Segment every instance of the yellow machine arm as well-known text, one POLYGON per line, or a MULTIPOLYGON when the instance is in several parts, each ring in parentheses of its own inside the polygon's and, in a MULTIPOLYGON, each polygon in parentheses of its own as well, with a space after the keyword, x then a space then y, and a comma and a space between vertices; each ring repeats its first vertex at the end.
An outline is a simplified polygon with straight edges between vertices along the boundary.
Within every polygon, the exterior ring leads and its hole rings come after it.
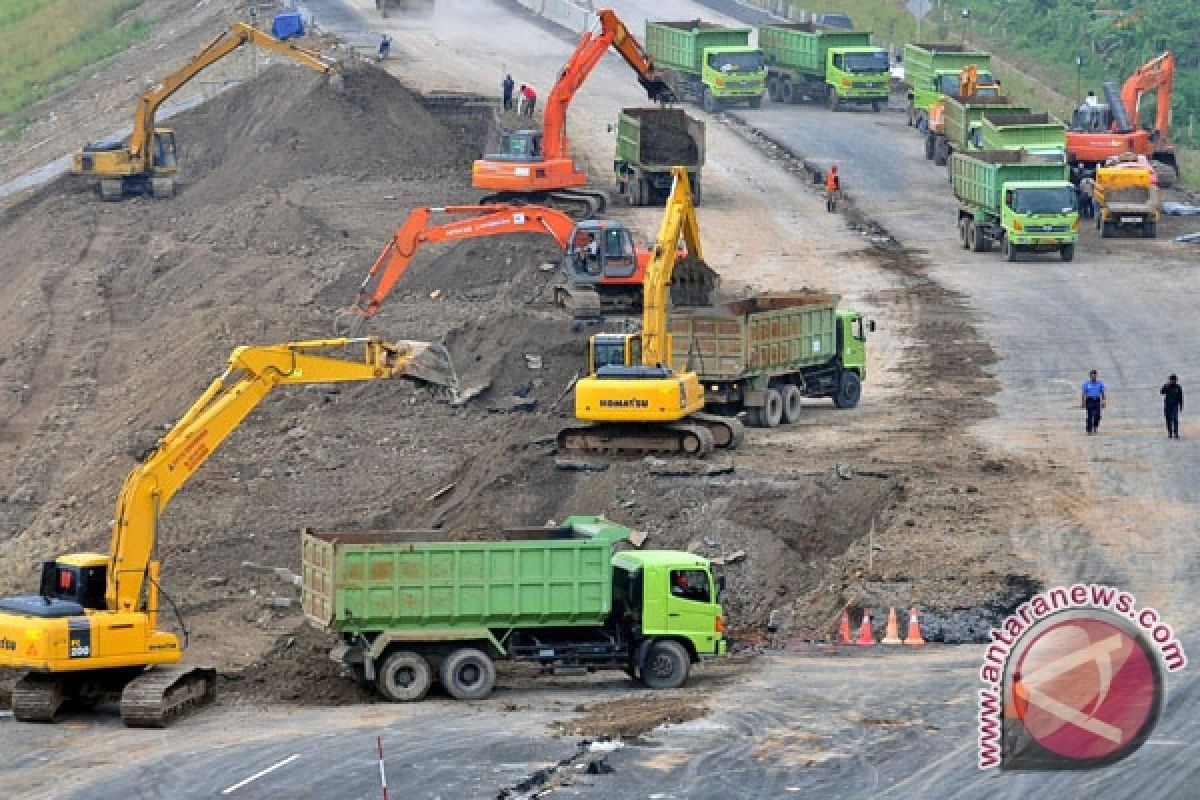
POLYGON ((133 611, 139 608, 156 544, 158 518, 176 492, 276 385, 366 381, 400 376, 434 384, 453 385, 453 373, 441 349, 419 342, 386 343, 378 339, 352 339, 339 338, 235 349, 223 374, 214 381, 139 466, 127 476, 117 502, 106 588, 107 608, 111 611, 133 611), (356 361, 318 353, 351 345, 363 345, 364 357, 356 361))
POLYGON ((204 46, 188 63, 142 95, 139 101, 130 142, 130 154, 135 159, 143 158, 153 151, 153 139, 156 113, 162 104, 180 88, 207 67, 244 45, 251 43, 287 56, 318 71, 326 73, 333 71, 334 65, 322 59, 318 52, 287 43, 244 23, 233 23, 230 27, 204 46))
POLYGON ((642 366, 671 366, 671 347, 667 329, 667 320, 672 276, 679 253, 678 245, 681 234, 686 245, 686 257, 702 265, 704 261, 695 207, 693 203, 687 169, 677 166, 672 168, 673 186, 667 201, 650 260, 647 265, 644 280, 643 320, 641 335, 642 366))

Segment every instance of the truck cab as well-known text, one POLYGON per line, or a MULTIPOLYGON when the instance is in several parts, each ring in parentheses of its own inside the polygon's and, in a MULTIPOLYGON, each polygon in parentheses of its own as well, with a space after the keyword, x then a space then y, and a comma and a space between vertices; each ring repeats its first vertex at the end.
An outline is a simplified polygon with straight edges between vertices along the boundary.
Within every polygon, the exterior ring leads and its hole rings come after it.
POLYGON ((875 330, 875 322, 865 318, 861 312, 848 309, 837 309, 837 347, 840 357, 842 369, 855 372, 861 381, 866 381, 866 347, 867 333, 875 330))
POLYGON ((878 108, 881 103, 886 103, 890 89, 890 61, 887 51, 877 47, 848 47, 844 48, 831 48, 827 51, 826 82, 835 91, 839 101, 853 103, 868 103, 878 108))
POLYGON ((1078 220, 1076 191, 1070 182, 1032 181, 1004 183, 1001 222, 1010 252, 1014 253, 1018 250, 1037 252, 1061 251, 1065 245, 1074 245, 1078 238, 1078 220))
MULTIPOLYGON (((719 601, 720 583, 714 580, 708 561, 693 554, 679 551, 624 551, 613 555, 614 613, 623 614, 641 640, 672 639, 685 647, 692 662, 725 654, 728 648, 724 633, 724 613, 719 601)), ((651 669, 653 665, 647 664, 642 669, 651 669)))
MULTIPOLYGON (((763 52, 754 46, 723 46, 704 49, 702 80, 711 92, 705 97, 711 97, 716 103, 749 100, 752 107, 757 107, 765 90, 766 74, 766 65, 763 52)), ((706 107, 707 111, 715 111, 717 107, 714 103, 712 108, 706 107)))

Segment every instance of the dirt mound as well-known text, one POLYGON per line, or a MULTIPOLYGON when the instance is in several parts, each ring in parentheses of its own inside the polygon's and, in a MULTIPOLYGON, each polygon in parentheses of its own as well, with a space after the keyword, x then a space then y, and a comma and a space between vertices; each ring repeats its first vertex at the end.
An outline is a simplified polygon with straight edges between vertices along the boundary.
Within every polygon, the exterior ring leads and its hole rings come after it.
POLYGON ((280 703, 313 706, 335 706, 378 701, 378 695, 357 685, 349 670, 329 659, 329 651, 335 643, 335 637, 323 635, 307 625, 301 625, 292 633, 282 635, 262 658, 239 670, 220 674, 218 693, 221 703, 235 705, 250 703, 280 703))
POLYGON ((578 706, 574 710, 581 715, 569 721, 554 723, 552 727, 561 735, 606 736, 628 738, 639 736, 661 725, 678 724, 705 716, 709 709, 684 701, 678 697, 637 697, 578 706))

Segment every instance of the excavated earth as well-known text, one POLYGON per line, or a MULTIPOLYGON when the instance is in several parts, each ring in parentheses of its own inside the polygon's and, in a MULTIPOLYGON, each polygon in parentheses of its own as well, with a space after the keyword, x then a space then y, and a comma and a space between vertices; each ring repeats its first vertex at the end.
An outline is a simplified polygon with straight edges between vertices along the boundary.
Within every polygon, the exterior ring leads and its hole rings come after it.
MULTIPOLYGON (((1003 553, 1011 517, 1028 512, 1005 491, 1027 476, 1027 466, 991 461, 952 438, 970 415, 987 414, 989 350, 963 321, 962 302, 922 278, 903 253, 879 252, 879 261, 912 278, 909 285, 871 298, 879 308, 926 309, 906 335, 955 344, 954 385, 931 363, 933 347, 914 347, 899 366, 922 391, 892 431, 886 406, 867 419, 881 431, 875 440, 776 443, 752 429, 744 451, 697 466, 633 460, 584 471, 557 469, 551 441, 555 430, 570 419, 569 383, 584 365, 586 337, 597 329, 572 323, 550 302, 558 252, 550 239, 518 235, 427 248, 365 331, 388 338, 444 342, 466 386, 487 387, 463 408, 405 382, 276 389, 178 494, 161 519, 162 586, 187 624, 190 662, 215 664, 222 671, 227 702, 333 704, 365 697, 324 655, 329 640, 303 623, 296 587, 268 567, 298 572, 300 529, 445 528, 463 535, 498 526, 538 525, 576 513, 601 514, 649 533, 647 546, 680 548, 727 560, 725 605, 733 629, 753 640, 776 609, 795 635, 823 637, 843 604, 878 605, 889 596, 939 611, 1007 605, 1029 568, 1003 553)), ((0 317, 0 592, 31 591, 40 561, 65 550, 105 550, 119 484, 140 454, 189 407, 237 346, 326 337, 384 243, 413 207, 473 201, 466 165, 482 146, 459 126, 445 124, 396 80, 371 66, 349 69, 340 90, 318 75, 279 65, 174 120, 183 168, 177 198, 102 204, 88 184, 67 177, 29 193, 0 211, 0 273, 5 281, 0 317)))

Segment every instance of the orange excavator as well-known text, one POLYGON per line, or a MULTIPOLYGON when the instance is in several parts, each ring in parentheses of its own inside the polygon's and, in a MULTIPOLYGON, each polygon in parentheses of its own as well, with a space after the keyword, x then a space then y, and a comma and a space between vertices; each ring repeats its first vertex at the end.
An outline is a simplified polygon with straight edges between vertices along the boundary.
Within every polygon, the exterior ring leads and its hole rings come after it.
MULTIPOLYGON (((630 231, 618 221, 593 219, 576 221, 560 210, 540 206, 504 205, 431 207, 415 209, 386 244, 360 286, 355 305, 348 310, 349 324, 341 317, 337 326, 353 336, 362 324, 380 308, 423 244, 519 233, 550 235, 564 251, 561 282, 555 287, 555 302, 582 318, 641 312, 644 274, 651 255, 648 248, 636 245, 630 231)), ((717 285, 717 275, 705 266, 677 270, 671 285, 673 302, 679 305, 706 305, 717 285)))
POLYGON ((1177 181, 1178 172, 1174 148, 1169 139, 1171 98, 1175 65, 1173 53, 1167 51, 1138 68, 1125 82, 1119 93, 1115 82, 1104 82, 1103 87, 1107 104, 1090 98, 1076 109, 1066 136, 1067 151, 1072 162, 1091 168, 1113 157, 1131 152, 1151 159, 1158 176, 1159 186, 1167 188, 1177 181), (1146 130, 1140 126, 1139 113, 1143 96, 1150 92, 1157 92, 1154 129, 1146 130))
POLYGON ((659 76, 649 55, 613 11, 605 9, 597 12, 599 32, 585 32, 550 92, 545 106, 543 131, 521 130, 502 134, 500 152, 486 155, 473 163, 472 186, 490 192, 480 201, 485 204, 520 202, 558 205, 580 217, 591 217, 605 210, 608 196, 602 191, 586 188, 587 178, 569 157, 566 130, 566 115, 571 101, 609 47, 614 47, 635 73, 652 101, 669 102, 674 99, 666 82, 659 76))

